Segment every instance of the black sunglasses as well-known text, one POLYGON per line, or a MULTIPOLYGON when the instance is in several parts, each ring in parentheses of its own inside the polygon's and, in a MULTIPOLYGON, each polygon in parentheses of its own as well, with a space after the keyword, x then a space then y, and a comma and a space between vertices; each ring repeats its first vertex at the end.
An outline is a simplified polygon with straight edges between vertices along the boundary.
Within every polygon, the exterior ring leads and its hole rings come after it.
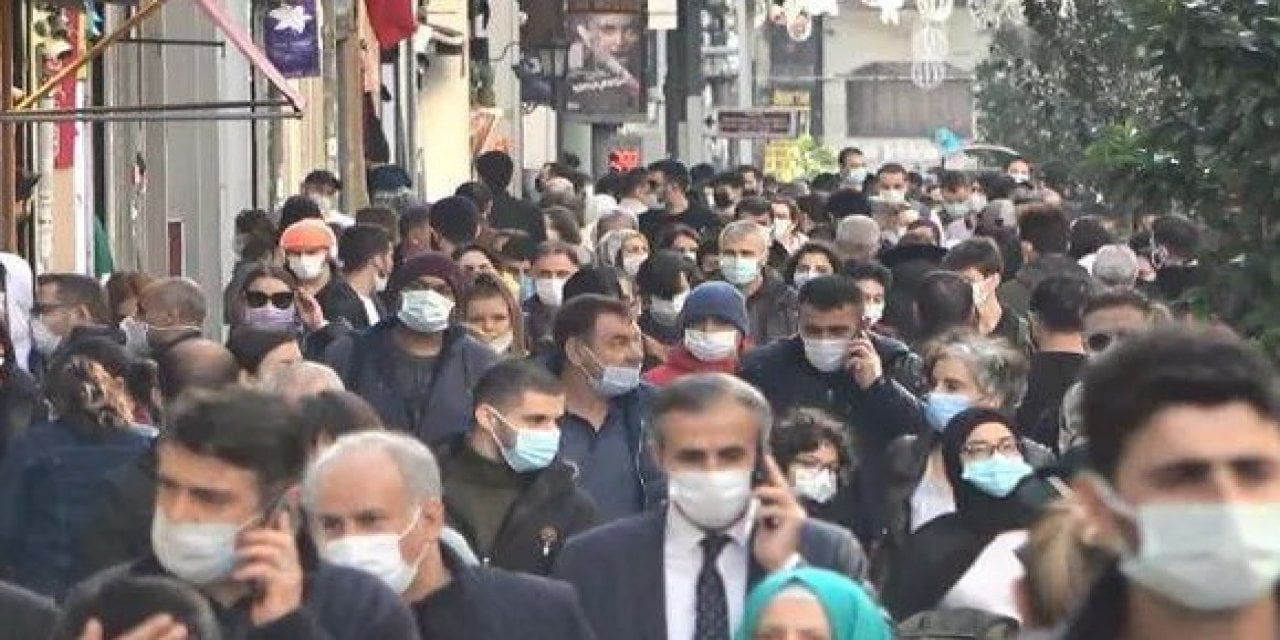
POLYGON ((268 294, 258 291, 248 291, 245 295, 246 302, 250 308, 260 308, 266 306, 268 302, 278 309, 284 310, 290 308, 294 303, 295 296, 293 292, 280 292, 273 294, 268 294))
POLYGON ((1113 333, 1099 332, 1088 335, 1085 339, 1085 345, 1089 352, 1094 353, 1098 353, 1105 350, 1115 343, 1129 336, 1131 332, 1126 332, 1122 331, 1113 333))

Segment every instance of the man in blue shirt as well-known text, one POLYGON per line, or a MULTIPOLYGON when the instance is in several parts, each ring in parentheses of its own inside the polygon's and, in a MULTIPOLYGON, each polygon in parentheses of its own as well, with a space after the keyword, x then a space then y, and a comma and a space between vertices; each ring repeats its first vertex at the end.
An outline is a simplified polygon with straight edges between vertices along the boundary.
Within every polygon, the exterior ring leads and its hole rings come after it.
POLYGON ((620 300, 598 295, 583 295, 568 301, 558 315, 554 331, 556 350, 551 363, 552 370, 559 375, 566 389, 566 413, 561 422, 563 458, 578 469, 578 482, 595 501, 603 522, 634 514, 659 501, 664 493, 659 473, 649 452, 644 423, 652 394, 651 388, 640 383, 640 371, 643 355, 641 334, 627 304, 620 300))

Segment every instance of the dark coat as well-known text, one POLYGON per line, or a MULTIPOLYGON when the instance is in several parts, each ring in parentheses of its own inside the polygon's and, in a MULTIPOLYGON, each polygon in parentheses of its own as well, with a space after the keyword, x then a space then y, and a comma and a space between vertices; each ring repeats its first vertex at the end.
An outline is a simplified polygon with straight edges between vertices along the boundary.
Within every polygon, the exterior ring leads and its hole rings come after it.
POLYGON ((744 360, 740 376, 763 392, 777 415, 781 416, 796 408, 817 408, 826 411, 849 427, 861 463, 858 469, 859 509, 863 521, 855 531, 865 546, 872 547, 884 532, 883 496, 885 489, 885 472, 884 453, 890 442, 899 436, 921 432, 926 428, 920 402, 903 386, 887 375, 866 390, 860 389, 849 372, 822 373, 810 365, 804 354, 803 341, 798 336, 749 352, 744 360))
POLYGON ((39 388, 33 376, 20 368, 14 362, 6 366, 2 375, 7 378, 0 390, 0 457, 2 457, 9 443, 22 433, 33 423, 44 420, 46 416, 44 400, 39 388))
POLYGON ((0 640, 35 640, 47 638, 54 629, 58 615, 58 611, 53 602, 23 589, 0 581, 0 621, 4 621, 0 628, 0 640))
POLYGON ((60 599, 72 581, 76 538, 85 527, 92 526, 91 516, 103 486, 104 476, 113 469, 130 463, 150 447, 151 435, 132 429, 112 429, 101 435, 93 435, 62 420, 34 425, 12 444, 0 469, 0 549, 4 566, 12 568, 14 582, 43 595, 60 599))
MULTIPOLYGON (((301 553, 304 572, 302 606, 292 613, 261 627, 252 627, 247 601, 242 601, 227 609, 211 599, 207 600, 219 622, 224 640, 363 640, 371 638, 394 640, 415 640, 419 637, 415 619, 399 597, 375 576, 362 571, 320 562, 313 554, 301 553)), ((74 593, 99 588, 108 581, 123 576, 169 576, 154 556, 149 555, 139 560, 103 571, 76 586, 74 593)))
POLYGON ((73 573, 73 579, 82 580, 108 568, 151 554, 150 532, 155 503, 157 458, 154 446, 132 462, 111 470, 105 475, 97 501, 91 509, 93 526, 84 529, 79 536, 76 546, 77 556, 73 573))
POLYGON ((577 594, 571 586, 563 582, 489 567, 464 565, 446 549, 442 549, 445 564, 452 574, 452 582, 444 588, 448 593, 438 593, 412 605, 423 640, 593 640, 594 636, 577 594))
POLYGON ((773 269, 765 268, 762 287, 747 299, 746 303, 750 326, 750 340, 752 344, 763 346, 795 335, 798 331, 798 300, 796 291, 781 278, 773 269))
POLYGON ((538 345, 546 348, 552 340, 555 320, 557 309, 545 305, 538 297, 534 296, 522 304, 522 310, 525 315, 525 331, 528 342, 532 345, 538 345))
MULTIPOLYGON (((664 508, 613 522, 571 539, 557 562, 552 576, 567 581, 575 586, 597 636, 611 640, 665 640, 667 632, 665 594, 664 548, 666 512, 664 508)), ((859 581, 865 572, 865 558, 857 542, 847 531, 824 522, 809 519, 803 526, 798 551, 809 566, 830 569, 859 581)), ((749 588, 761 580, 766 573, 752 558, 748 571, 749 588)))
POLYGON ((483 373, 497 361, 497 355, 489 348, 468 335, 465 329, 455 326, 447 330, 436 363, 431 387, 409 397, 402 395, 392 377, 390 362, 399 355, 393 334, 400 321, 392 316, 363 334, 351 334, 335 340, 325 353, 325 361, 340 374, 348 390, 358 394, 376 409, 388 428, 411 433, 427 444, 467 431, 472 421, 472 390, 483 373))
POLYGON ((490 226, 496 229, 512 229, 525 232, 536 242, 542 242, 546 240, 546 231, 544 219, 534 204, 515 198, 505 191, 495 189, 493 205, 490 221, 490 226))
MULTIPOLYGON (((333 323, 343 319, 354 329, 358 331, 367 330, 373 325, 363 302, 358 293, 346 280, 334 279, 316 296, 326 319, 333 323)), ((378 296, 374 296, 373 301, 381 319, 387 316, 386 307, 378 296)))
POLYGON ((461 481, 455 477, 459 459, 469 445, 465 434, 438 443, 435 447, 444 488, 446 513, 449 524, 462 534, 486 565, 508 570, 539 575, 547 575, 568 538, 592 527, 598 520, 596 509, 589 496, 574 483, 574 469, 559 459, 543 470, 522 474, 519 478, 523 488, 508 512, 490 549, 480 549, 476 542, 472 523, 462 520, 462 511, 450 500, 452 484, 461 481))
POLYGON ((1068 389, 1076 382, 1087 358, 1082 354, 1054 352, 1041 352, 1032 355, 1027 383, 1027 390, 1016 412, 1016 422, 1022 434, 1056 451, 1059 445, 1057 417, 1068 389))

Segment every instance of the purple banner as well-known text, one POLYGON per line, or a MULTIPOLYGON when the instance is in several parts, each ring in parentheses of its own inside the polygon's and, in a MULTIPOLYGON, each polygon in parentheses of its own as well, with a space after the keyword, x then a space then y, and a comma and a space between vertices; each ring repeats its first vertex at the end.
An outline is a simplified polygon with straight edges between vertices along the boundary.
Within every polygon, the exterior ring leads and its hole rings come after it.
POLYGON ((320 62, 315 0, 276 0, 267 14, 264 24, 264 43, 267 57, 285 77, 294 78, 319 76, 320 62))

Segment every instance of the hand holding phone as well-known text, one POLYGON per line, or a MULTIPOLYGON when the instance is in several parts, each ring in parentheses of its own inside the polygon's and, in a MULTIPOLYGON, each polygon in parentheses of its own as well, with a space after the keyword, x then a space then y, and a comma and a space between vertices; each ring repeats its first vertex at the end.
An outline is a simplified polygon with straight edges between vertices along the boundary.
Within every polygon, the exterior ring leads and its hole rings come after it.
POLYGON ((759 458, 765 476, 755 489, 755 497, 759 504, 756 515, 758 525, 754 537, 753 551, 757 561, 770 572, 785 568, 798 553, 800 533, 807 516, 803 507, 795 496, 784 474, 770 455, 764 455, 759 458))
POLYGON ((848 367, 859 387, 864 390, 869 388, 883 376, 883 367, 882 362, 876 350, 867 333, 863 331, 849 343, 848 367))
POLYGON ((283 507, 267 514, 264 526, 242 532, 238 539, 237 554, 240 564, 233 576, 235 580, 255 585, 250 613, 253 624, 257 626, 268 624, 293 612, 301 606, 303 574, 289 511, 283 507))

